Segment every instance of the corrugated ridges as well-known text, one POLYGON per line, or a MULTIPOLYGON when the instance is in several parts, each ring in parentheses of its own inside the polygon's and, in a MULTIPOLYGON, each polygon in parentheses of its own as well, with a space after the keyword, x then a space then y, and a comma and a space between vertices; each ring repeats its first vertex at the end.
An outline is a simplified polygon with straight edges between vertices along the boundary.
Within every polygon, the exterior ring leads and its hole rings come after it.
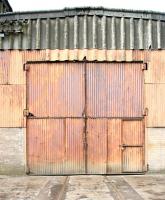
POLYGON ((26 99, 26 89, 25 85, 1 85, 0 88, 0 107, 1 105, 0 114, 0 127, 12 127, 10 128, 17 127, 25 127, 25 121, 23 115, 23 110, 25 109, 26 99))
POLYGON ((28 73, 28 96, 29 102, 28 100, 29 111, 36 117, 82 117, 84 109, 85 103, 85 88, 84 83, 85 85, 84 74, 84 67, 83 63, 53 63, 51 64, 34 64, 30 65, 30 69, 28 73))
POLYGON ((146 126, 149 127, 164 127, 165 125, 165 120, 164 116, 165 110, 165 89, 164 84, 146 84, 145 87, 146 94, 145 95, 145 105, 148 109, 148 113, 146 126))
POLYGON ((83 142, 83 135, 84 121, 81 119, 34 119, 28 120, 27 135, 27 146, 28 166, 30 170, 30 173, 35 174, 41 175, 74 174, 81 174, 85 173, 84 155, 83 142))
POLYGON ((88 119, 87 122, 87 142, 88 146, 87 151, 87 173, 90 174, 106 174, 107 170, 107 154, 108 156, 107 147, 108 143, 107 142, 108 135, 107 134, 108 127, 107 126, 107 119, 88 119))
POLYGON ((142 117, 143 113, 143 82, 142 65, 137 63, 131 64, 100 63, 102 64, 96 63, 88 63, 87 66, 87 116, 90 117, 142 117))
POLYGON ((122 173, 122 153, 121 146, 120 146, 122 143, 122 128, 121 130, 122 124, 122 120, 120 119, 110 119, 112 120, 108 120, 108 149, 107 166, 107 173, 110 174, 122 173))
POLYGON ((0 3, 0 13, 5 13, 12 12, 12 8, 8 1, 9 0, 1 0, 0 3))
POLYGON ((143 120, 139 121, 123 121, 122 130, 123 131, 122 136, 122 143, 128 145, 134 145, 134 147, 127 147, 123 150, 123 172, 141 172, 143 171, 144 161, 144 124, 143 120), (141 145, 141 148, 140 146, 135 147, 137 145, 141 145))
POLYGON ((148 69, 145 74, 145 83, 148 84, 165 84, 165 56, 164 51, 151 51, 150 61, 148 67, 148 69))
POLYGON ((165 49, 165 41, 164 37, 165 31, 165 21, 130 17, 113 16, 99 15, 83 15, 78 16, 76 15, 72 17, 67 16, 63 18, 58 17, 56 18, 40 18, 39 15, 37 19, 26 19, 27 25, 24 26, 23 30, 24 30, 23 34, 11 34, 1 39, 0 45, 0 49, 24 49, 22 50, 31 49, 165 49))
POLYGON ((1 52, 0 55, 0 84, 8 84, 9 82, 8 74, 10 61, 9 59, 10 57, 10 52, 8 51, 6 52, 1 52))

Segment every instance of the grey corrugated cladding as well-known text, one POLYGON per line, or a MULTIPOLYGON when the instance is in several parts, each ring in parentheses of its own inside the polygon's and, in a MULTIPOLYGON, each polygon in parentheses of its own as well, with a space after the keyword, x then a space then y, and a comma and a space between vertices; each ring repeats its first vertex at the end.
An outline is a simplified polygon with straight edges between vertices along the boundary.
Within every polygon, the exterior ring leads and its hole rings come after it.
POLYGON ((165 14, 151 11, 137 11, 121 10, 98 8, 77 8, 73 9, 68 9, 53 11, 45 11, 14 13, 1 14, 0 17, 0 49, 59 49, 91 49, 95 48, 100 49, 165 49, 165 14))
POLYGON ((9 0, 0 0, 0 13, 12 12, 12 9, 8 1, 9 0))

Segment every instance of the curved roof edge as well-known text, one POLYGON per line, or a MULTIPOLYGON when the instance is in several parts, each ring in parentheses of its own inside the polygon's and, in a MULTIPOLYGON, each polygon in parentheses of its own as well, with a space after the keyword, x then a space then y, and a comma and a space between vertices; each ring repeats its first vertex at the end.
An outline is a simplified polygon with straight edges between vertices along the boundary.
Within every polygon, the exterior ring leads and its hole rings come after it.
POLYGON ((152 11, 142 10, 137 10, 117 9, 113 9, 115 8, 110 9, 102 7, 82 7, 70 8, 66 8, 59 10, 31 11, 16 12, 12 12, 12 9, 10 5, 7 0, 3 0, 7 5, 7 2, 11 12, 2 14, 0 14, 0 20, 9 19, 17 20, 18 19, 28 19, 47 18, 52 18, 59 17, 59 18, 72 16, 79 15, 77 16, 86 15, 90 15, 118 17, 138 18, 148 19, 159 20, 165 21, 165 13, 163 12, 152 11))

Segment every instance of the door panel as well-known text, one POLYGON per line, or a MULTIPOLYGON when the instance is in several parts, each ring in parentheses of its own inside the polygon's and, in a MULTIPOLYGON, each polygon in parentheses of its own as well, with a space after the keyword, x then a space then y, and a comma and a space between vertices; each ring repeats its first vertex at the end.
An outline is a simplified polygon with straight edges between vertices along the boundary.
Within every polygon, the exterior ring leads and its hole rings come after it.
POLYGON ((83 140, 84 136, 83 137, 84 131, 84 119, 28 119, 28 136, 27 140, 28 144, 28 165, 32 174, 50 175, 61 174, 77 174, 75 173, 81 174, 85 173, 84 148, 83 140))
POLYGON ((137 147, 127 147, 123 152, 123 172, 127 173, 128 171, 128 173, 139 172, 143 172, 143 157, 144 159, 143 154, 143 148, 137 147))
POLYGON ((134 121, 130 120, 131 121, 123 121, 122 126, 122 135, 123 161, 123 172, 141 172, 143 171, 144 161, 144 124, 143 120, 134 121))
POLYGON ((88 146, 87 151, 87 170, 88 174, 106 174, 107 162, 107 120, 105 119, 88 119, 87 122, 87 142, 88 146))
POLYGON ((28 108, 30 112, 36 117, 81 117, 84 110, 85 102, 85 92, 84 69, 84 64, 68 63, 48 63, 46 64, 34 64, 30 65, 30 69, 28 73, 28 108))
POLYGON ((42 64, 31 64, 28 72, 27 73, 27 84, 28 109, 30 113, 27 122, 28 129, 27 130, 28 134, 27 139, 28 146, 27 150, 28 154, 28 166, 31 173, 36 174, 48 175, 63 174, 84 174, 85 172, 84 134, 85 126, 84 120, 82 117, 85 105, 85 89, 84 64, 72 63, 46 63, 42 64))
POLYGON ((125 172, 123 173, 129 172, 127 173, 136 172, 141 172, 143 171, 144 163, 144 127, 143 120, 130 120, 128 121, 120 119, 110 119, 112 120, 108 120, 108 160, 107 173, 113 174, 120 173, 125 172))
POLYGON ((120 119, 110 119, 112 120, 108 120, 108 157, 107 168, 107 172, 108 174, 112 174, 121 173, 122 171, 122 155, 121 146, 120 146, 122 142, 121 140, 122 136, 122 120, 120 119))
POLYGON ((142 64, 132 63, 122 64, 124 63, 115 63, 111 64, 107 63, 88 63, 87 66, 87 92, 87 116, 92 117, 114 117, 112 118, 121 117, 141 117, 143 113, 143 79, 142 64))

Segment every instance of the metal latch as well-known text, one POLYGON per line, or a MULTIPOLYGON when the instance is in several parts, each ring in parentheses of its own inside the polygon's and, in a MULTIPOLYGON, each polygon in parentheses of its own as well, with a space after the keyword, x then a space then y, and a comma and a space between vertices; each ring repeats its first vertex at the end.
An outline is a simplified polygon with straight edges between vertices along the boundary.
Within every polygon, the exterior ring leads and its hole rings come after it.
POLYGON ((123 145, 119 145, 119 146, 123 152, 125 150, 126 146, 124 143, 123 145))
POLYGON ((148 116, 148 108, 145 108, 143 111, 143 116, 148 116))
POLYGON ((24 117, 28 117, 29 115, 30 114, 28 109, 24 109, 23 113, 24 117))
POLYGON ((142 68, 142 70, 147 70, 148 69, 147 64, 148 63, 143 63, 142 68))
POLYGON ((144 146, 142 145, 131 145, 123 144, 118 146, 120 147, 122 151, 126 149, 128 147, 135 148, 139 147, 142 148, 144 146))
POLYGON ((23 70, 25 71, 29 71, 30 67, 30 65, 25 63, 23 66, 23 70))

